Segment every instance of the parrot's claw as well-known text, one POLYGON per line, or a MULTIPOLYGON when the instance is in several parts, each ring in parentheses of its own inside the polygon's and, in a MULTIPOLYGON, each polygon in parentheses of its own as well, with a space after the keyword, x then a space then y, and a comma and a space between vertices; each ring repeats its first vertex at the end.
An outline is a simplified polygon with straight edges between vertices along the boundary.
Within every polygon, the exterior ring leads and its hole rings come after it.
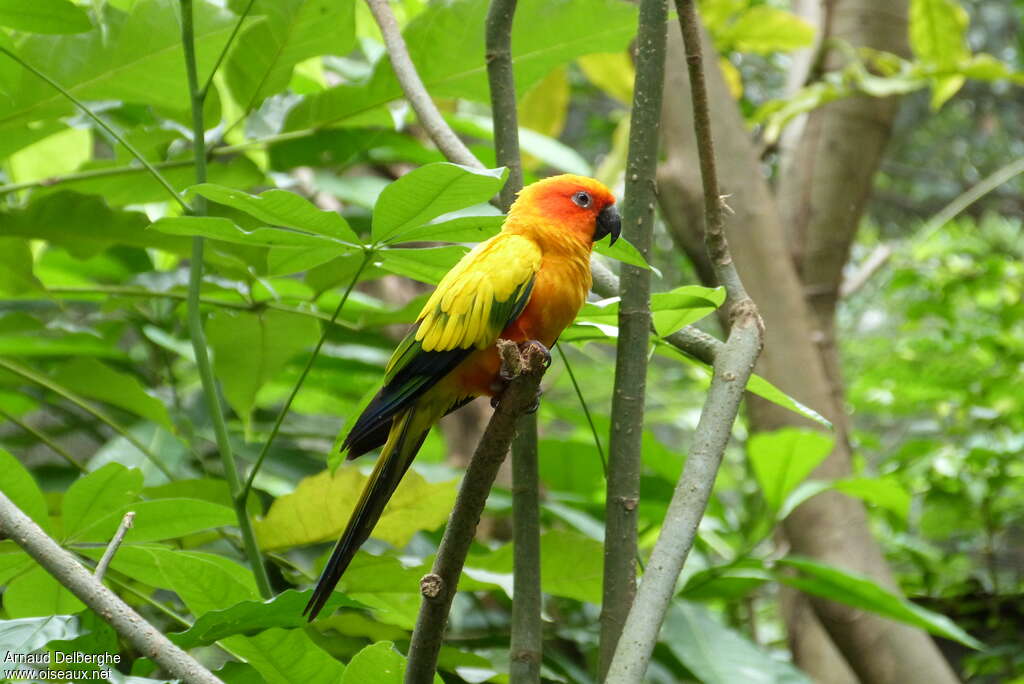
POLYGON ((542 353, 544 359, 544 368, 548 369, 552 362, 552 357, 549 349, 544 344, 537 340, 528 340, 519 344, 521 354, 531 347, 542 353))

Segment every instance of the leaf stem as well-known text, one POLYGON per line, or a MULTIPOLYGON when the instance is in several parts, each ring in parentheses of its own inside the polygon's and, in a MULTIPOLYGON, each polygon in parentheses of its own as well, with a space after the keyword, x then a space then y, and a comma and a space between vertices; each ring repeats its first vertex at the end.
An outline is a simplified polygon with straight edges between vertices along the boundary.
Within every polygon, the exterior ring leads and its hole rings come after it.
POLYGON ((112 429, 123 437, 139 451, 170 480, 174 480, 172 473, 156 454, 155 454, 139 440, 126 428, 103 411, 65 387, 55 382, 49 378, 17 363, 0 357, 0 367, 34 384, 58 394, 112 429))
POLYGON ((0 51, 29 71, 46 82, 69 100, 98 125, 129 151, 164 188, 184 210, 190 211, 189 205, 158 170, 130 143, 111 126, 104 121, 85 104, 58 83, 43 72, 26 62, 19 56, 0 44, 0 51))
POLYGON ((44 433, 38 430, 19 418, 5 411, 0 410, 0 416, 18 426, 44 444, 64 459, 71 465, 83 473, 87 472, 85 466, 72 456, 67 450, 44 433))
POLYGON ((205 101, 215 76, 240 30, 243 23, 253 7, 255 0, 250 0, 235 25, 231 33, 221 51, 208 77, 199 92, 200 97, 205 101))
POLYGON ((355 272, 329 321, 307 361, 297 381, 277 416, 269 434, 263 445, 256 461, 239 496, 241 505, 244 508, 256 477, 276 437, 292 403, 304 382, 316 359, 328 335, 331 326, 336 321, 365 268, 371 261, 373 254, 372 249, 365 249, 364 258, 355 272))
MULTIPOLYGON (((270 598, 273 594, 252 526, 241 496, 242 488, 225 421, 221 398, 209 356, 202 321, 199 297, 203 275, 204 238, 196 236, 193 241, 187 304, 189 331, 201 382, 223 466, 224 474, 230 489, 246 555, 252 570, 257 587, 264 598, 270 598)), ((180 0, 182 16, 182 40, 191 99, 193 144, 195 160, 196 183, 206 182, 205 128, 203 121, 204 94, 199 89, 196 66, 193 24, 193 0, 180 0)), ((191 213, 202 217, 206 212, 206 199, 197 195, 191 213)))

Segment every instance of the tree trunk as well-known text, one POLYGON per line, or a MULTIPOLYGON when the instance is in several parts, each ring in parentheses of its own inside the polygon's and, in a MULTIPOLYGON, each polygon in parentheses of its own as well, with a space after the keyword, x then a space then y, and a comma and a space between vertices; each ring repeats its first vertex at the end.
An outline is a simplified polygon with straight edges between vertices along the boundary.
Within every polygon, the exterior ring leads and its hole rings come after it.
MULTIPOLYGON (((760 162, 740 115, 716 68, 708 76, 720 174, 734 215, 729 222, 734 257, 767 325, 767 340, 758 371, 788 393, 822 413, 836 424, 836 447, 812 477, 829 480, 850 475, 850 456, 838 364, 830 333, 839 280, 891 122, 896 103, 853 99, 810 114, 792 152, 800 171, 780 183, 784 201, 776 200, 760 171, 760 162), (821 295, 824 283, 834 283, 832 297, 821 295), (854 126, 857 121, 874 134, 869 138, 854 126), (858 105, 873 112, 866 122, 858 105), (803 223, 792 218, 803 211, 803 223), (812 278, 810 287, 800 276, 812 278)), ((931 639, 921 631, 839 604, 814 599, 814 611, 836 647, 862 682, 887 684, 927 680, 934 684, 957 681, 931 639)), ((798 508, 785 522, 785 532, 794 551, 868 576, 889 589, 897 588, 879 547, 871 535, 862 503, 834 492, 819 495, 798 508)), ((664 129, 668 159, 660 177, 662 206, 685 202, 695 196, 694 174, 683 171, 697 168, 681 40, 671 35, 664 129)), ((826 7, 829 35, 862 44, 861 34, 880 33, 891 38, 906 27, 893 19, 893 7, 881 0, 837 0, 826 7), (881 21, 877 6, 889 17, 881 21)), ((802 665, 819 681, 834 681, 839 671, 834 652, 830 655, 821 640, 808 633, 794 638, 794 652, 802 665)), ((769 430, 796 425, 810 427, 809 422, 776 405, 752 399, 748 406, 753 429, 769 430)), ((664 211, 667 221, 700 210, 675 207, 664 211)), ((813 629, 804 617, 795 624, 813 629)))

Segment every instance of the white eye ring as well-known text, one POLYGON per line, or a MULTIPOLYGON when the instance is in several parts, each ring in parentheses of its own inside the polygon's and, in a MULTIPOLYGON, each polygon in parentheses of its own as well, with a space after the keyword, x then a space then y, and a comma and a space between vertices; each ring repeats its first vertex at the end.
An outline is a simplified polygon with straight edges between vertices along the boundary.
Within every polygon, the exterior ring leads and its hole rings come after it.
POLYGON ((592 202, 591 196, 586 191, 578 191, 572 195, 571 200, 578 206, 582 208, 588 208, 592 202))

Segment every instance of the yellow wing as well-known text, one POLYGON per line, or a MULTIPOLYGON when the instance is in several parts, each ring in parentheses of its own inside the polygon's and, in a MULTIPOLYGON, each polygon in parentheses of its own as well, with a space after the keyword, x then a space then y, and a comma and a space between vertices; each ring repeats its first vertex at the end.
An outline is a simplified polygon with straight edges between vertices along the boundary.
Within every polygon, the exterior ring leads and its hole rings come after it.
POLYGON ((386 366, 383 387, 361 414, 343 444, 351 459, 383 444, 393 417, 411 404, 453 369, 475 349, 487 347, 494 343, 504 328, 518 316, 529 301, 535 277, 541 265, 541 250, 534 242, 522 236, 502 233, 479 245, 463 257, 441 281, 419 315, 416 326, 399 345, 386 366))
POLYGON ((528 299, 533 280, 541 264, 541 251, 535 242, 519 235, 499 234, 468 253, 442 280, 420 314, 414 337, 424 351, 441 351, 459 348, 484 348, 494 343, 500 333, 520 312, 528 299))

